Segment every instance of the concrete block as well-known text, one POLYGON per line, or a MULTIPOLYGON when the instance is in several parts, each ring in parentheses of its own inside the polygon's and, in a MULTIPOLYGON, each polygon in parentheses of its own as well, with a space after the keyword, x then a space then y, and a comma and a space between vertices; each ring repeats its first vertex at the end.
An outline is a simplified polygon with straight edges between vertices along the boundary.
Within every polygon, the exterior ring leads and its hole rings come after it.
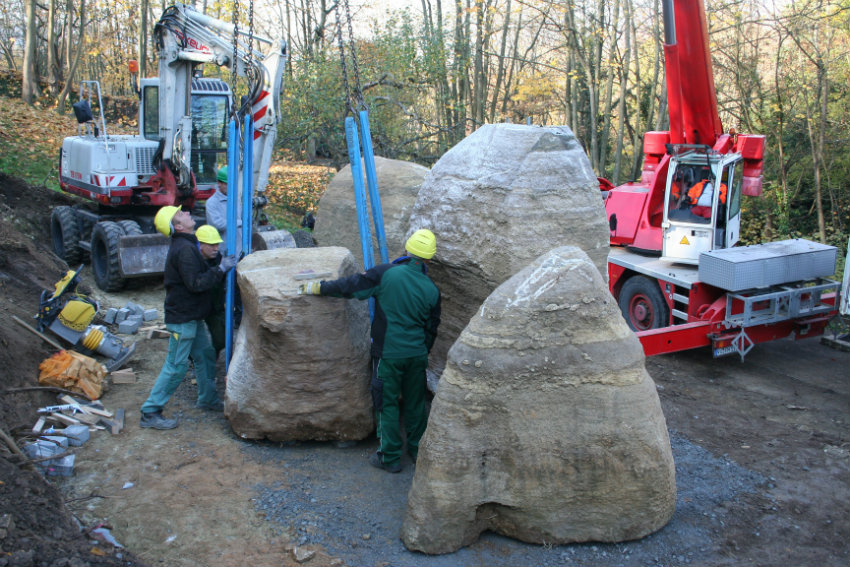
MULTIPOLYGON (((26 455, 32 459, 38 459, 53 456, 64 452, 64 449, 59 445, 43 440, 37 440, 37 441, 24 445, 24 451, 26 455)), ((51 461, 44 461, 41 463, 47 463, 51 461)))
POLYGON ((133 318, 129 318, 119 323, 118 332, 125 334, 135 334, 138 330, 142 323, 141 319, 133 318))
POLYGON ((155 320, 158 318, 158 313, 157 309, 146 309, 144 312, 143 316, 143 320, 146 322, 150 321, 155 320))
POLYGON ((45 473, 46 476, 72 476, 75 460, 75 455, 71 454, 60 459, 56 459, 48 462, 50 463, 47 467, 45 473))
POLYGON ((118 310, 119 309, 113 308, 108 308, 104 317, 104 323, 109 324, 114 324, 118 310))
POLYGON ((41 438, 43 440, 47 440, 48 442, 52 442, 56 444, 63 449, 67 449, 69 445, 69 441, 67 437, 55 435, 48 435, 41 438))
POLYGON ((68 440, 68 443, 72 446, 80 446, 88 440, 90 436, 90 431, 88 425, 69 425, 62 431, 68 440))
POLYGON ((145 311, 143 307, 139 305, 132 302, 128 302, 124 307, 130 310, 131 314, 130 316, 136 315, 143 316, 145 311))
POLYGON ((115 319, 115 323, 119 324, 129 317, 131 311, 125 307, 117 311, 115 319))

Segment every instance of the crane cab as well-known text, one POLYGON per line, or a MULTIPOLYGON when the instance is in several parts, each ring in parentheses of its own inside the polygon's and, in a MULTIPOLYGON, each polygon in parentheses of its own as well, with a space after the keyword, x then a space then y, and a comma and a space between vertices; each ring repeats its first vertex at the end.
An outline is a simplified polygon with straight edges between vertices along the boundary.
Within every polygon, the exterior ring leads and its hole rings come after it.
POLYGON ((719 154, 707 146, 673 145, 667 149, 671 157, 667 173, 662 229, 663 233, 662 259, 676 263, 697 265, 701 253, 733 246, 740 238, 740 212, 743 175, 743 158, 739 153, 719 154))

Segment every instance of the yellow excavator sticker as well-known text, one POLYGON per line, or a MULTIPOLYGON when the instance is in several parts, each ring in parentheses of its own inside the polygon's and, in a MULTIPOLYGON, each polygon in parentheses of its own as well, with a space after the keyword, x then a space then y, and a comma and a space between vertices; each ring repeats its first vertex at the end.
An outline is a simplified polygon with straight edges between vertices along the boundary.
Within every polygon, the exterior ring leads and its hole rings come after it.
POLYGON ((685 235, 680 242, 680 244, 685 245, 690 245, 690 243, 685 235))

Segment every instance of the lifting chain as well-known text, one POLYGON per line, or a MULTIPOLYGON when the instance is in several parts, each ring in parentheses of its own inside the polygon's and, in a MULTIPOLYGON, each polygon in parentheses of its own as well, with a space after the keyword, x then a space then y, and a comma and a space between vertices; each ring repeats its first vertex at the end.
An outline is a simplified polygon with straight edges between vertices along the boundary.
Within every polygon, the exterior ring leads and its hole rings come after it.
POLYGON ((353 113, 356 108, 365 109, 366 107, 362 94, 357 58, 349 6, 348 0, 337 0, 334 5, 336 20, 336 32, 338 48, 340 54, 341 68, 345 100, 346 114, 353 113), (353 91, 350 87, 348 79, 348 71, 346 62, 345 51, 343 40, 342 21, 339 8, 340 1, 344 2, 345 17, 347 23, 349 44, 351 53, 352 67, 355 83, 355 87, 353 91))
POLYGON ((253 0, 249 0, 249 33, 248 56, 249 67, 253 70, 254 54, 253 46, 254 36, 254 6, 253 0))
POLYGON ((238 0, 234 0, 232 17, 233 27, 233 54, 231 62, 231 86, 230 84, 232 98, 231 115, 238 123, 238 106, 236 95, 236 81, 238 65, 238 48, 239 4, 238 0))
POLYGON ((356 53, 356 43, 355 43, 348 0, 343 0, 345 9, 348 30, 349 38, 349 44, 351 53, 353 70, 355 79, 355 89, 353 94, 357 107, 364 109, 365 105, 362 94, 358 65, 356 53))

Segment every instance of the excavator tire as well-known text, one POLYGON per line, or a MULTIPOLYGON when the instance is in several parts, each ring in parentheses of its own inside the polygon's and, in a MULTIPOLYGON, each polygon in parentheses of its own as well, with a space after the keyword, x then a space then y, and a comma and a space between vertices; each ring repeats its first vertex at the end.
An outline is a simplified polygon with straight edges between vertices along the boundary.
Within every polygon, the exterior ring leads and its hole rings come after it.
POLYGON ((316 243, 312 236, 312 232, 302 229, 294 231, 293 235, 297 248, 305 248, 316 247, 316 243))
POLYGON ((669 325, 670 312, 667 304, 656 281, 644 276, 632 276, 623 285, 619 294, 618 304, 627 323, 634 332, 664 327, 669 325))
POLYGON ((119 223, 110 221, 97 222, 92 230, 91 245, 91 265, 96 284, 104 291, 113 292, 121 290, 125 286, 126 280, 121 274, 120 269, 119 246, 119 239, 124 235, 124 231, 119 223))
POLYGON ((120 220, 122 221, 117 221, 117 223, 123 231, 124 235, 129 236, 134 236, 144 234, 140 226, 136 221, 130 220, 120 220))
POLYGON ((84 258, 84 251, 79 245, 81 238, 81 233, 73 209, 68 206, 59 206, 54 208, 51 214, 51 235, 54 252, 70 266, 79 264, 84 258))

